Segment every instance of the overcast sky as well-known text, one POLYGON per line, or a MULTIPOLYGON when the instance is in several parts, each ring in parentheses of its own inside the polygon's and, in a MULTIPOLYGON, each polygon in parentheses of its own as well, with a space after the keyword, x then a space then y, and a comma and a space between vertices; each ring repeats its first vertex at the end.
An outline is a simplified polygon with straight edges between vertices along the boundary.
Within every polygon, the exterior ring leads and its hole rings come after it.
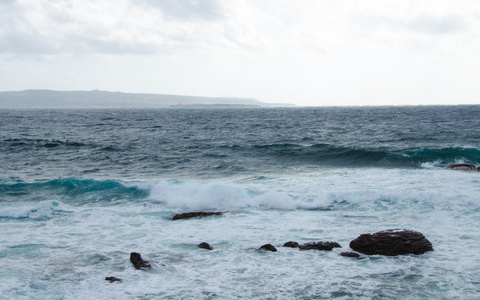
POLYGON ((0 0, 0 91, 33 89, 74 90, 93 90, 207 96, 251 97, 266 102, 286 102, 301 105, 480 104, 480 1, 474 0, 376 0, 351 1, 347 0, 224 0, 0 0))

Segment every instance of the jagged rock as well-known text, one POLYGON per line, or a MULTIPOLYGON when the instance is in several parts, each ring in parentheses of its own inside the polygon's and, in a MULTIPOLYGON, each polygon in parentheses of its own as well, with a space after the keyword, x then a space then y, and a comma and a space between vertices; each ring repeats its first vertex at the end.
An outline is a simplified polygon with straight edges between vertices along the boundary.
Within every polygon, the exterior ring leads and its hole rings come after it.
POLYGON ((277 252, 277 250, 273 245, 269 244, 266 244, 262 246, 256 251, 262 250, 274 252, 277 252))
POLYGON ((452 164, 447 166, 448 169, 456 170, 471 171, 480 171, 480 167, 477 168, 477 167, 471 164, 452 164))
POLYGON ((205 242, 203 242, 198 245, 196 246, 199 248, 210 250, 213 250, 213 247, 207 243, 205 242))
POLYGON ((297 242, 293 241, 288 241, 290 242, 286 242, 283 246, 283 247, 298 248, 299 248, 299 244, 297 242))
POLYGON ((172 219, 173 220, 185 219, 197 217, 204 217, 214 215, 221 215, 224 213, 220 212, 189 212, 185 213, 182 213, 174 215, 172 219))
POLYGON ((392 256, 408 254, 421 254, 429 251, 433 251, 433 247, 429 240, 427 240, 423 234, 412 230, 400 229, 391 229, 389 230, 382 231, 372 234, 363 234, 354 240, 350 242, 350 248, 358 252, 369 255, 373 255, 377 254, 381 255, 392 256))
POLYGON ((357 253, 351 252, 343 252, 339 255, 346 257, 358 258, 361 256, 357 253))
POLYGON ((118 278, 111 276, 113 277, 106 277, 105 280, 109 281, 111 283, 115 282, 119 281, 117 282, 122 282, 122 280, 118 278))
POLYGON ((151 265, 147 262, 149 261, 144 261, 139 253, 133 252, 130 255, 130 260, 136 269, 144 269, 151 268, 151 265))
POLYGON ((299 249, 302 250, 311 250, 332 251, 333 248, 341 248, 341 246, 336 242, 314 242, 312 243, 307 243, 299 246, 299 249))

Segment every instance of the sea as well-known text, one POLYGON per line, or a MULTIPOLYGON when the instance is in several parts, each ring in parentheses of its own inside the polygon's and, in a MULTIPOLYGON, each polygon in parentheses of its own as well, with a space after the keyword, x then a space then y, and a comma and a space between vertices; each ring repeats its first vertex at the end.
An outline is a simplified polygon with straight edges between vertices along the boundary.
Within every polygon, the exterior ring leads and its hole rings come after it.
POLYGON ((449 164, 464 163, 480 166, 480 106, 459 106, 312 107, 257 108, 71 109, 0 110, 0 299, 480 299, 480 172, 446 169, 449 164), (341 252, 352 252, 348 244, 360 235, 389 229, 408 229, 420 232, 432 243, 434 250, 420 255, 343 257, 341 252), (282 247, 288 241, 303 243, 325 241, 338 242, 342 247, 328 251, 304 250, 282 247), (223 212, 219 215, 172 221, 174 214, 195 211, 223 212), (135 269, 129 259, 132 252, 137 252, 152 265, 150 269, 135 269), (257 250, 264 244, 272 244, 278 252, 257 250), (196 246, 204 241, 214 250, 201 249, 196 246), (122 281, 109 282, 105 277, 116 277, 122 281))

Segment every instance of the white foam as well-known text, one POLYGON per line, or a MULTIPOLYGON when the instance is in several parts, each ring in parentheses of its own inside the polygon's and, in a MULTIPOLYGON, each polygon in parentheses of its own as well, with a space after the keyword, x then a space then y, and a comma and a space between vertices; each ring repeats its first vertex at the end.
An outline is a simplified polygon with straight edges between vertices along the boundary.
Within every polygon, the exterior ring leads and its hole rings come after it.
POLYGON ((259 207, 279 209, 295 209, 297 206, 296 202, 292 197, 285 193, 277 191, 268 191, 264 192, 254 191, 250 191, 241 185, 228 182, 213 182, 204 184, 193 182, 185 182, 181 183, 177 182, 165 181, 152 186, 150 194, 150 199, 164 203, 168 207, 173 208, 196 209, 235 209, 251 207, 259 207))
POLYGON ((294 176, 283 175, 267 176, 258 182, 249 180, 202 182, 161 181, 150 183, 150 198, 116 205, 85 205, 73 208, 58 202, 47 201, 34 205, 3 207, 0 212, 13 218, 33 218, 36 214, 51 217, 25 220, 0 220, 0 276, 5 279, 0 282, 0 298, 49 298, 56 297, 68 299, 89 298, 103 299, 170 298, 270 298, 281 299, 304 298, 401 298, 407 291, 410 298, 475 298, 478 294, 478 268, 480 264, 479 241, 479 173, 436 169, 400 170, 357 169, 353 170, 327 170, 294 176), (433 244, 435 251, 420 256, 345 258, 338 255, 343 251, 349 251, 349 242, 359 235, 393 228, 405 228, 422 232, 433 244), (337 241, 343 248, 330 252, 306 251, 280 247, 290 239, 302 243, 314 241, 337 241), (199 208, 232 209, 222 216, 187 220, 172 221, 171 216, 179 210, 199 208), (129 253, 138 252, 153 265, 151 271, 135 270, 129 262, 129 253), (267 242, 273 244, 279 252, 258 252, 254 250, 267 242), (214 247, 213 251, 198 249, 195 245, 206 241, 214 247), (104 280, 107 275, 123 279, 122 283, 109 283, 104 280), (330 206, 332 210, 305 210, 330 206))
POLYGON ((359 205, 358 209, 381 209, 381 205, 395 205, 404 208, 413 205, 412 209, 428 206, 436 207, 457 205, 478 207, 473 196, 480 191, 478 185, 479 175, 475 172, 458 172, 450 170, 427 169, 413 170, 389 170, 365 169, 363 170, 345 170, 306 174, 305 176, 268 178, 260 181, 241 180, 236 183, 217 181, 204 183, 187 181, 186 182, 164 181, 151 184, 149 199, 155 202, 161 203, 170 208, 185 209, 225 209, 262 208, 283 210, 328 208, 346 203, 353 205, 359 205))
POLYGON ((43 201, 36 204, 20 206, 6 206, 0 207, 0 217, 7 218, 35 218, 50 217, 61 212, 65 212, 69 210, 64 204, 58 201, 43 201))
POLYGON ((299 204, 290 196, 285 193, 276 191, 269 191, 264 194, 254 197, 253 201, 257 202, 259 206, 260 206, 272 209, 288 210, 292 210, 298 208, 299 204))

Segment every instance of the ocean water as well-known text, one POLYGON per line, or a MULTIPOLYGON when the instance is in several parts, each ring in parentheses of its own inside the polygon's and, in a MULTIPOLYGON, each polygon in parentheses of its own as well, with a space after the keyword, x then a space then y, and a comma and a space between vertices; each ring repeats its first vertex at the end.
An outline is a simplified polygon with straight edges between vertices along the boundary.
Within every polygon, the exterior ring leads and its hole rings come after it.
POLYGON ((448 164, 461 163, 480 165, 480 106, 428 106, 420 107, 275 108, 120 110, 0 110, 0 299, 366 299, 480 299, 480 173, 445 169, 448 164), (412 229, 422 233, 433 243, 434 251, 420 255, 343 257, 339 253, 350 250, 349 242, 360 235, 394 228, 412 229), (330 251, 302 251, 281 246, 288 241, 306 242, 337 241, 342 247, 330 251), (173 214, 198 210, 221 211, 221 216, 172 221, 173 214), (136 270, 129 261, 130 252, 139 252, 152 266, 151 270, 136 270), (263 252, 255 250, 267 242, 277 247, 278 252, 263 252), (202 241, 214 246, 212 251, 196 248, 202 241), (119 277, 123 282, 108 283, 107 276, 119 277))

